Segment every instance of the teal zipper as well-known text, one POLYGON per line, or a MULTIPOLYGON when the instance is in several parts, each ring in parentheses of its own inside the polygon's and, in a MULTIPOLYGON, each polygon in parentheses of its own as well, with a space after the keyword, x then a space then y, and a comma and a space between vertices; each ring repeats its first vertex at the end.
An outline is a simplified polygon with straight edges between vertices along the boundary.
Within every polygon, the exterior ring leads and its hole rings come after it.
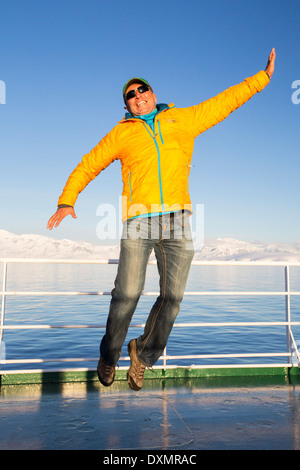
POLYGON ((164 144, 164 143, 161 132, 160 122, 158 119, 158 125, 159 133, 162 144, 164 144))
MULTIPOLYGON (((162 185, 161 173, 160 156, 160 152, 155 133, 154 132, 152 136, 152 128, 150 133, 148 126, 145 121, 142 120, 144 126, 151 137, 154 141, 157 150, 158 158, 158 172, 159 178, 160 196, 162 208, 163 212, 164 210, 163 194, 162 185)), ((173 109, 174 105, 170 106, 162 103, 157 105, 158 109, 157 116, 156 114, 157 117, 159 113, 163 112, 168 109, 173 109)), ((129 120, 135 118, 130 113, 126 113, 125 116, 125 120, 120 121, 120 124, 124 123, 129 120)), ((158 122, 159 133, 162 144, 164 144, 161 131, 159 119, 158 122)), ((132 191, 131 188, 131 173, 129 172, 130 175, 129 178, 130 198, 130 202, 131 200, 132 191)), ((154 121, 154 129, 155 127, 155 119, 154 121)))
POLYGON ((159 178, 160 196, 162 208, 162 211, 164 211, 163 193, 162 186, 161 172, 160 157, 160 152, 158 144, 156 140, 156 134, 153 134, 149 131, 148 126, 144 121, 143 123, 147 131, 151 137, 154 141, 156 148, 158 156, 158 172, 159 178))

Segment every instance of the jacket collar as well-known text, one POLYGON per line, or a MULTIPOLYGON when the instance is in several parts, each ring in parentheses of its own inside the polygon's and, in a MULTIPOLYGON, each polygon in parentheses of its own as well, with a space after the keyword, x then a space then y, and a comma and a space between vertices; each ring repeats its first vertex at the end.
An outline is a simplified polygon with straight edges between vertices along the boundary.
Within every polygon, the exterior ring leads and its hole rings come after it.
MULTIPOLYGON (((174 105, 173 104, 169 105, 164 103, 161 103, 156 105, 157 110, 157 114, 167 109, 174 107, 174 105)), ((126 114, 125 112, 125 116, 124 119, 120 122, 123 122, 130 119, 135 119, 135 115, 134 117, 131 113, 127 112, 126 114)))

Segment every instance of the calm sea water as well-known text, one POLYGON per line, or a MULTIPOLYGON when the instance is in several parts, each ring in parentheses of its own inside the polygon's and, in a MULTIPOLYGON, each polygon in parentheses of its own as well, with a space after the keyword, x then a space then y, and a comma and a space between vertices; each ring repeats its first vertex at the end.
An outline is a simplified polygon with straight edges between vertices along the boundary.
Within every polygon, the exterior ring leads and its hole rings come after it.
MULTIPOLYGON (((282 352, 286 351, 286 326, 233 326, 207 327, 199 328, 191 327, 185 329, 174 327, 168 342, 167 353, 171 355, 196 354, 224 354, 282 352)), ((23 324, 48 325, 105 325, 111 296, 30 296, 17 297, 6 296, 5 325, 23 324)), ((33 291, 110 292, 113 288, 117 265, 91 265, 35 264, 21 265, 11 264, 8 268, 7 291, 33 291)), ((30 330, 26 329, 14 330, 5 330, 3 338, 6 352, 6 359, 21 359, 98 358, 100 341, 104 332, 104 328, 88 328, 66 329, 51 328, 30 330)), ((243 297, 235 296, 190 296, 186 295, 176 322, 230 322, 285 321, 285 298, 276 296, 243 297)), ((284 267, 206 267, 192 266, 186 291, 284 291, 284 267)), ((285 363, 287 358, 252 358, 240 359, 205 359, 179 360, 168 362, 183 365, 191 363, 207 365, 212 364, 285 363)), ((52 362, 42 364, 2 365, 3 370, 40 368, 55 369, 63 367, 94 367, 97 363, 93 360, 85 363, 68 362, 64 363, 52 362)), ((142 296, 132 321, 132 325, 144 323, 155 299, 153 296, 142 296)), ((146 282, 145 291, 158 291, 157 267, 149 264, 146 282)), ((291 300, 292 321, 300 321, 300 296, 294 296, 291 300)), ((291 268, 291 291, 300 291, 300 268, 291 268)), ((127 344, 130 339, 141 334, 142 329, 133 326, 129 330, 122 354, 127 357, 127 344)), ((300 327, 292 327, 296 341, 300 341, 300 327)), ((126 362, 120 361, 118 365, 126 365, 126 362)))

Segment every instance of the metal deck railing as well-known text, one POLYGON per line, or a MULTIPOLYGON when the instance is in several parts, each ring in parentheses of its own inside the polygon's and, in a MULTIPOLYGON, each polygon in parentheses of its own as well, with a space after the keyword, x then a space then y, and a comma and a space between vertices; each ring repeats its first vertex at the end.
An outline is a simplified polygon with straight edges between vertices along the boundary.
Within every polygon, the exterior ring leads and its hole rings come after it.
MULTIPOLYGON (((300 263, 294 262, 250 262, 228 261, 193 261, 192 266, 221 266, 225 268, 231 266, 248 266, 283 267, 284 274, 282 291, 187 291, 184 295, 193 296, 275 296, 285 298, 285 310, 283 314, 283 321, 211 322, 175 323, 174 328, 195 328, 235 326, 243 327, 254 326, 286 326, 286 350, 278 352, 239 354, 168 355, 166 348, 160 359, 163 365, 153 366, 165 369, 179 367, 167 363, 172 360, 219 359, 244 358, 261 358, 266 357, 271 358, 286 357, 285 366, 289 367, 296 366, 300 368, 300 355, 292 329, 294 325, 300 326, 300 321, 291 321, 291 296, 300 296, 300 291, 290 291, 290 267, 300 267, 300 263)), ((105 260, 42 259, 28 259, 0 258, 0 262, 3 266, 1 315, 0 328, 0 346, 3 339, 3 331, 8 330, 33 329, 47 329, 98 328, 105 328, 105 324, 68 324, 64 325, 52 324, 25 324, 13 325, 5 323, 5 302, 7 297, 12 296, 101 296, 110 295, 111 292, 50 291, 7 291, 8 265, 16 263, 84 264, 117 264, 118 260, 109 259, 105 260)), ((41 364, 49 362, 56 363, 81 363, 93 361, 98 361, 98 358, 81 358, 21 359, 8 360, 1 358, 0 364, 41 364)), ((240 367, 240 364, 235 364, 196 365, 190 364, 190 368, 205 368, 240 367)), ((243 367, 283 367, 282 363, 271 362, 267 364, 254 363, 250 364, 243 364, 243 367)), ((159 292, 143 292, 143 296, 158 296, 159 292)), ((133 324, 129 327, 138 327, 143 328, 145 324, 133 324)), ((20 372, 20 370, 6 370, 2 373, 20 372)), ((119 361, 128 361, 130 357, 121 357, 119 361)), ((149 264, 155 264, 155 261, 149 261, 149 264)), ((118 369, 126 368, 122 366, 118 369)))

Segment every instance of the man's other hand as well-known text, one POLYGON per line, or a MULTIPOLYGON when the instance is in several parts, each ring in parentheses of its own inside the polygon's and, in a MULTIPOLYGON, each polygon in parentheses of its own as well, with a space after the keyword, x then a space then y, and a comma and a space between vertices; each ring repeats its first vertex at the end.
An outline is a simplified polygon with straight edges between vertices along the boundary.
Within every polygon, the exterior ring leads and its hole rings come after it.
POLYGON ((57 227, 60 223, 67 215, 71 215, 73 218, 77 218, 73 207, 64 207, 62 208, 58 208, 55 214, 50 218, 48 222, 47 227, 51 231, 53 227, 57 227))
POLYGON ((268 75, 271 78, 273 74, 275 66, 275 59, 276 57, 275 48, 273 48, 269 56, 267 65, 265 71, 268 75))

